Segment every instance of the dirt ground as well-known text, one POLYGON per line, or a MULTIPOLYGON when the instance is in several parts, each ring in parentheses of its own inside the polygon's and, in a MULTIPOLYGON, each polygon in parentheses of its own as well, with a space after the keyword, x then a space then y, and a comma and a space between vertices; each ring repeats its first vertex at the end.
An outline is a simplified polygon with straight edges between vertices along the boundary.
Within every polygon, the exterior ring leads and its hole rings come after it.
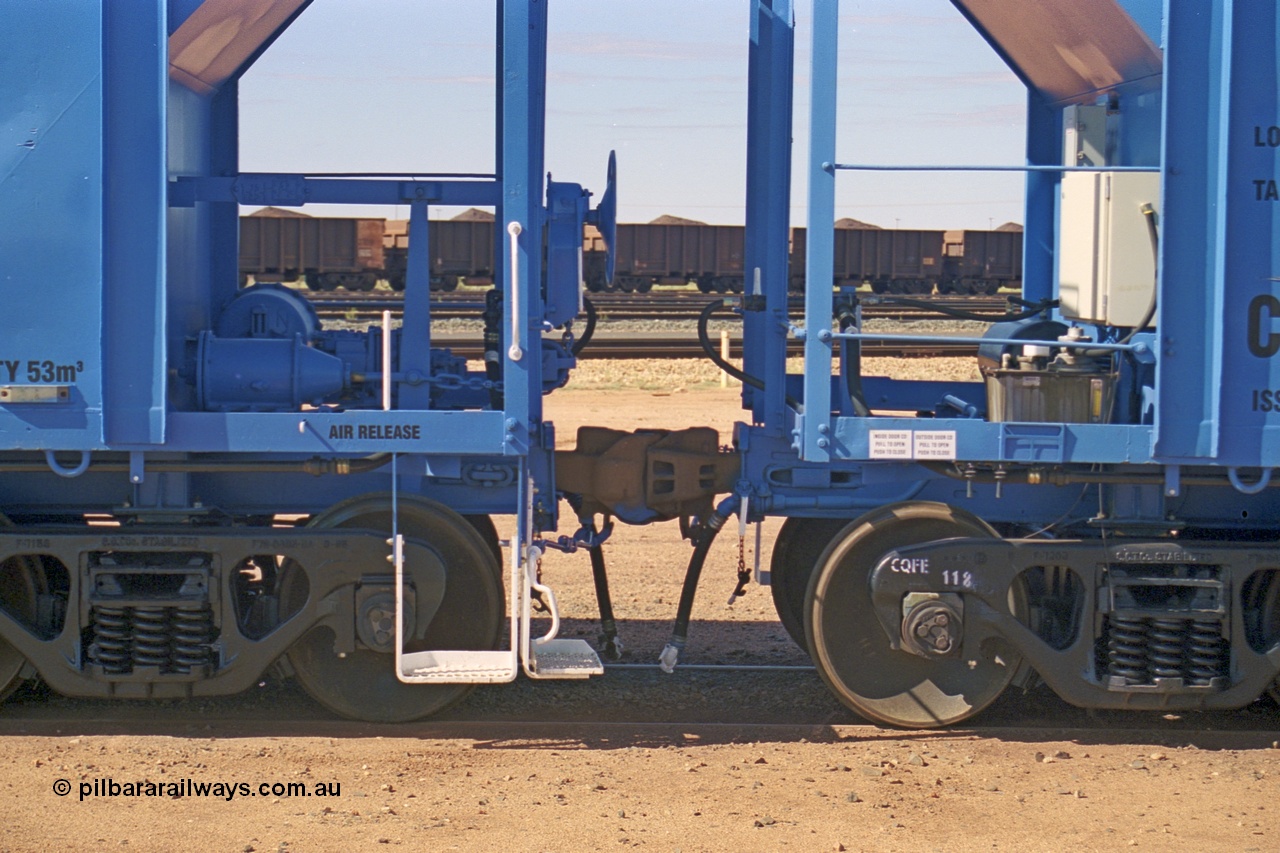
POLYGON ((1214 750, 1040 740, 1032 742, 948 734, 910 736, 857 728, 814 742, 786 730, 702 728, 651 733, 624 725, 539 735, 514 729, 504 736, 308 737, 6 737, 2 787, 9 802, 2 849, 297 851, 386 849, 563 851, 641 848, 657 850, 1106 850, 1275 850, 1277 749, 1214 750), (220 783, 247 788, 229 800, 224 796, 92 796, 110 780, 119 784, 220 783), (258 796, 258 785, 282 782, 324 787, 334 796, 258 796), (59 798, 51 788, 65 778, 71 793, 59 798))
MULTIPOLYGON (((1253 711, 1179 729, 1175 715, 1113 715, 1119 726, 1098 726, 1078 711, 1068 727, 1037 727, 1030 710, 1023 726, 1015 709, 1000 728, 903 733, 864 725, 830 698, 812 672, 761 673, 752 687, 717 698, 710 680, 673 676, 603 676, 630 685, 596 718, 588 689, 524 683, 480 690, 441 720, 403 726, 374 726, 338 721, 296 697, 275 711, 251 702, 201 714, 162 705, 58 704, 47 718, 20 703, 0 708, 0 791, 8 801, 0 850, 215 850, 236 853, 381 849, 563 851, 639 848, 662 851, 871 850, 1280 850, 1278 715, 1253 711), (501 722, 522 696, 533 696, 538 722, 501 722)), ((754 588, 730 609, 737 536, 718 542, 702 581, 686 662, 804 665, 808 659, 776 624, 768 591, 754 588)), ((609 549, 616 608, 627 632, 630 663, 652 663, 668 632, 689 550, 672 525, 621 529, 609 549)), ((726 439, 736 412, 737 390, 683 385, 677 368, 647 391, 557 391, 547 404, 565 445, 579 422, 627 427, 713 423, 726 439)), ((584 556, 548 559, 545 578, 557 589, 569 634, 594 634, 594 603, 584 556)))

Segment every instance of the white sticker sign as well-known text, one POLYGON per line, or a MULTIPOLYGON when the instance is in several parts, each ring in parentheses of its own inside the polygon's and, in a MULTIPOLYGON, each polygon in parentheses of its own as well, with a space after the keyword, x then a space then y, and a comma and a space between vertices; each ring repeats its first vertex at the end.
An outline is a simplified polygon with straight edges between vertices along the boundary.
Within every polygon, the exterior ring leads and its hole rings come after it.
POLYGON ((956 459, 956 431, 873 430, 868 432, 869 442, 869 458, 874 459, 948 461, 956 459))
POLYGON ((873 459, 911 459, 913 450, 912 431, 908 430, 870 430, 869 435, 869 456, 873 459))
POLYGON ((913 458, 919 460, 956 460, 956 431, 918 431, 914 433, 913 450, 913 458))

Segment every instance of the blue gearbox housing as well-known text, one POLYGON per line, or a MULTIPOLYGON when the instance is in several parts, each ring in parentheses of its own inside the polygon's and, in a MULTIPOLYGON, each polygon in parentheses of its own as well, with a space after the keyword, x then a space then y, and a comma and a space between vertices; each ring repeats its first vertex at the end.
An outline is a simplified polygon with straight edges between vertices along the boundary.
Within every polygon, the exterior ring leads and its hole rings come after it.
MULTIPOLYGON (((194 387, 198 408, 207 411, 277 412, 324 407, 365 409, 381 407, 383 329, 374 326, 366 331, 324 330, 315 309, 303 295, 284 286, 267 283, 243 289, 224 306, 211 327, 188 340, 180 377, 194 387)), ((431 349, 429 371, 412 370, 392 375, 392 387, 430 385, 432 409, 488 408, 501 399, 502 379, 467 370, 467 360, 439 347, 431 349)), ((575 360, 565 342, 545 338, 541 343, 545 392, 564 385, 575 360)), ((402 329, 390 329, 391 364, 398 364, 402 329)))

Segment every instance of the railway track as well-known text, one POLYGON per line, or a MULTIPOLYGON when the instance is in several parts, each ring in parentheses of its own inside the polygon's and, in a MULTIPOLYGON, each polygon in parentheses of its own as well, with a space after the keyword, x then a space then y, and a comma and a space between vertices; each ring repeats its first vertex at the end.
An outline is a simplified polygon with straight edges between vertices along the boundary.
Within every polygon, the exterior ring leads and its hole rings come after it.
MULTIPOLYGON (((697 317, 707 304, 727 297, 690 292, 652 292, 648 294, 600 293, 588 295, 600 317, 609 320, 690 320, 697 317)), ((373 291, 366 293, 307 292, 308 298, 322 317, 365 320, 379 316, 383 310, 402 313, 404 304, 401 294, 384 291, 373 291)), ((892 297, 863 296, 863 316, 868 319, 937 320, 951 318, 944 311, 913 305, 895 304, 892 297)), ((432 294, 432 316, 441 319, 476 318, 484 308, 484 290, 432 294)), ((1004 296, 935 296, 924 300, 940 307, 967 311, 993 320, 1010 310, 1004 296)), ((793 311, 800 312, 800 302, 796 299, 793 311)))
MULTIPOLYGON (((154 735, 217 731, 221 737, 238 735, 290 738, 360 734, 396 737, 513 737, 512 725, 533 727, 568 738, 580 734, 584 725, 614 728, 618 735, 638 728, 675 735, 693 725, 724 729, 744 727, 774 731, 805 730, 812 741, 830 737, 893 738, 902 732, 871 725, 835 702, 814 672, 805 667, 775 668, 727 665, 683 666, 670 675, 648 666, 612 665, 600 679, 582 683, 537 683, 524 678, 507 685, 480 686, 461 703, 431 718, 404 724, 380 724, 342 720, 321 707, 292 682, 268 676, 254 691, 231 696, 157 704, 145 701, 66 698, 26 687, 0 706, 0 736, 62 733, 154 735)), ((1263 749, 1275 743, 1276 708, 1260 703, 1238 711, 1165 714, 1085 710, 1073 707, 1043 689, 1026 694, 1012 690, 980 715, 950 731, 1013 740, 1045 738, 1140 743, 1193 744, 1212 749, 1263 749)))

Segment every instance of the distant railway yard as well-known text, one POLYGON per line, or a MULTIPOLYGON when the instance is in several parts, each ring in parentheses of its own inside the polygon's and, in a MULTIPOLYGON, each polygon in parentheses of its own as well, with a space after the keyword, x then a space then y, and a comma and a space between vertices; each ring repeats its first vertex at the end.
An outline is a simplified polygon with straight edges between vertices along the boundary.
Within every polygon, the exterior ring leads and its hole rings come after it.
MULTIPOLYGON (((590 294, 589 298, 603 320, 694 320, 707 304, 728 297, 689 290, 672 290, 643 294, 612 292, 590 294)), ((946 309, 957 309, 995 319, 1010 309, 1005 296, 938 296, 903 299, 866 294, 861 296, 862 314, 865 319, 930 320, 949 318, 946 309)), ((402 294, 389 290, 376 290, 368 292, 311 292, 307 295, 322 318, 353 318, 377 317, 384 310, 403 311, 404 302, 402 294)), ((468 289, 450 292, 435 292, 432 297, 432 316, 438 319, 476 318, 483 309, 486 290, 468 289)), ((798 312, 800 304, 798 297, 793 308, 798 312)))
MULTIPOLYGON (((737 315, 733 312, 738 298, 688 291, 653 292, 645 294, 595 293, 589 296, 599 322, 590 342, 579 355, 585 359, 692 358, 705 354, 695 335, 695 320, 710 303, 723 301, 711 318, 728 329, 737 315)), ((868 321, 912 322, 912 326, 894 332, 926 334, 935 331, 939 323, 960 324, 950 312, 960 311, 975 317, 998 318, 1012 309, 1005 296, 936 296, 924 299, 862 295, 862 317, 868 321)), ((456 354, 470 358, 481 358, 483 345, 475 328, 484 309, 485 289, 433 293, 431 312, 435 320, 456 321, 435 338, 456 354)), ((306 292, 310 301, 322 319, 360 324, 375 321, 385 310, 397 317, 405 306, 402 295, 388 289, 354 293, 306 292)), ((862 351, 867 357, 946 357, 975 355, 976 347, 970 344, 863 342, 862 351)), ((729 350, 731 358, 741 357, 742 337, 740 327, 729 330, 729 350)), ((788 349, 792 355, 800 354, 801 341, 793 340, 788 349)), ((792 313, 799 313, 798 299, 792 313)), ((716 330, 715 345, 721 344, 716 330)))

